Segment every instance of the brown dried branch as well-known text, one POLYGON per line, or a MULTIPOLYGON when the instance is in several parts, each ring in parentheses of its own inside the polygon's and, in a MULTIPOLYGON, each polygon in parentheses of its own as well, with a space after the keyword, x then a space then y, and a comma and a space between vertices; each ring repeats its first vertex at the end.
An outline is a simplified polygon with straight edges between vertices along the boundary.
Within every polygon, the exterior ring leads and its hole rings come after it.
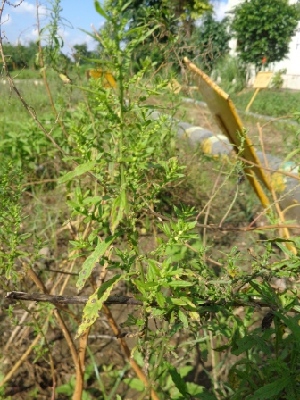
POLYGON ((72 400, 81 400, 82 398, 82 394, 84 386, 85 359, 86 351, 88 343, 88 338, 90 330, 90 328, 79 338, 78 357, 78 363, 76 363, 76 382, 72 400))
MULTIPOLYGON (((20 300, 42 302, 49 302, 55 305, 70 304, 86 304, 89 296, 58 296, 35 293, 31 294, 23 292, 8 292, 5 298, 13 300, 20 300)), ((217 301, 202 299, 198 307, 211 307, 215 306, 226 307, 253 307, 258 308, 269 307, 273 308, 274 304, 270 304, 257 296, 250 296, 246 299, 239 299, 236 297, 232 302, 221 298, 217 301)), ((136 305, 142 305, 143 302, 128 296, 109 296, 107 300, 104 304, 113 304, 136 305)), ((289 311, 297 311, 296 309, 292 309, 289 311)))
MULTIPOLYGON (((59 296, 44 294, 36 293, 28 294, 30 293, 12 291, 14 292, 7 292, 6 299, 22 300, 29 301, 43 302, 47 302, 51 303, 55 305, 60 304, 60 305, 65 304, 86 304, 87 300, 88 300, 88 296, 59 296)), ((117 296, 109 296, 105 303, 106 304, 117 304, 138 305, 142 305, 143 303, 135 298, 127 296, 121 296, 115 295, 117 296)))
POLYGON ((150 389, 151 400, 159 400, 159 398, 155 391, 151 386, 147 376, 142 370, 137 363, 132 357, 131 352, 125 340, 122 336, 121 331, 112 315, 110 309, 105 305, 103 305, 103 311, 107 318, 112 330, 114 334, 118 339, 121 347, 127 358, 132 368, 135 372, 138 377, 144 384, 146 388, 150 389))
POLYGON ((196 226, 200 228, 204 228, 212 230, 216 230, 224 232, 231 231, 239 231, 243 232, 252 231, 262 231, 266 230, 285 229, 283 228, 292 229, 300 229, 300 225, 296 224, 277 224, 258 226, 251 226, 251 225, 243 227, 235 227, 231 225, 232 226, 226 226, 226 225, 221 227, 217 224, 211 224, 207 225, 198 223, 197 224, 196 226))

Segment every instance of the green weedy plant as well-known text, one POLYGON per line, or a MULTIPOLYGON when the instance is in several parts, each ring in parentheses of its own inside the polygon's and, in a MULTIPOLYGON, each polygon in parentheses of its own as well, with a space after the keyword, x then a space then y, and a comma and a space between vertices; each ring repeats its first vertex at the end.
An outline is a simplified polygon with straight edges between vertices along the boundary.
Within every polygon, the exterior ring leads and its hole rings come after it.
MULTIPOLYGON (((143 304, 140 310, 140 317, 130 315, 126 325, 137 327, 140 338, 134 357, 147 373, 149 383, 161 396, 164 391, 166 398, 182 399, 191 398, 219 398, 233 392, 233 386, 221 384, 214 380, 214 395, 209 394, 203 387, 189 384, 183 379, 187 371, 177 372, 177 365, 183 367, 189 358, 178 354, 171 341, 181 337, 182 348, 187 349, 187 355, 197 342, 197 331, 202 330, 207 352, 214 353, 214 348, 234 354, 242 337, 250 338, 253 322, 250 316, 256 303, 251 300, 256 295, 260 296, 262 304, 274 306, 281 322, 286 320, 286 310, 277 311, 278 298, 269 285, 260 284, 258 278, 266 278, 264 267, 271 254, 266 252, 265 259, 259 261, 252 275, 241 271, 239 254, 234 250, 227 258, 228 268, 219 278, 202 259, 206 251, 196 230, 195 210, 188 208, 174 208, 171 214, 166 217, 160 212, 160 193, 182 177, 184 172, 169 148, 173 135, 169 118, 162 117, 153 120, 150 115, 151 109, 147 104, 147 96, 161 94, 167 83, 162 81, 156 88, 144 85, 143 77, 152 64, 145 65, 144 69, 134 76, 130 76, 130 62, 135 46, 144 38, 143 27, 135 28, 135 39, 122 46, 126 36, 134 37, 127 29, 126 6, 102 7, 96 2, 96 10, 106 21, 106 29, 95 36, 103 49, 103 60, 98 61, 103 70, 110 70, 117 77, 118 91, 103 89, 100 81, 91 83, 90 87, 84 89, 88 95, 88 106, 80 107, 69 123, 70 140, 73 146, 72 159, 79 163, 78 167, 61 178, 60 183, 68 183, 72 189, 70 204, 73 214, 84 218, 84 222, 93 226, 88 236, 79 238, 71 243, 80 255, 89 254, 79 273, 77 288, 81 290, 91 275, 96 261, 108 272, 110 277, 91 295, 84 309, 77 336, 83 335, 98 318, 98 314, 111 292, 121 281, 125 281, 131 291, 143 304), (143 217, 147 213, 152 217, 151 233, 156 237, 151 248, 144 253, 140 247, 143 217), (246 322, 235 316, 232 308, 241 303, 250 305, 246 312, 246 322), (247 283, 252 289, 244 293, 234 293, 233 288, 243 288, 247 283), (230 344, 215 347, 214 335, 221 344, 227 336, 230 344), (149 321, 154 318, 159 326, 154 330, 149 328, 149 321), (183 332, 192 340, 193 346, 184 343, 183 332), (82 176, 88 172, 94 179, 94 185, 82 176), (212 311, 215 316, 208 321, 205 316, 212 311), (239 328, 244 336, 238 336, 239 328), (269 296, 264 295, 267 287, 269 296)), ((127 384, 146 395, 150 388, 138 379, 129 379, 127 384)), ((245 390, 244 382, 240 381, 240 386, 235 389, 237 394, 245 390)), ((255 352, 256 342, 249 339, 249 348, 255 352)), ((264 386, 267 379, 266 375, 257 385, 264 386)), ((241 360, 231 371, 242 367, 241 360)), ((217 356, 214 356, 216 370, 218 370, 217 356)), ((294 341, 293 333, 289 340, 294 341)), ((239 355, 244 351, 242 346, 239 355)))
POLYGON ((217 62, 214 69, 213 68, 212 76, 215 80, 219 77, 221 77, 221 81, 220 85, 228 94, 232 95, 237 93, 246 87, 246 67, 237 57, 227 56, 217 62))
MULTIPOLYGON (((270 305, 270 309, 265 315, 259 327, 252 327, 248 324, 252 318, 251 314, 246 315, 247 324, 237 320, 229 345, 233 354, 240 358, 230 369, 228 382, 232 399, 248 398, 252 400, 265 399, 297 399, 299 391, 300 348, 298 338, 300 333, 299 318, 299 301, 296 294, 296 288, 286 288, 276 293, 270 283, 270 278, 275 276, 279 279, 292 279, 292 283, 299 275, 299 257, 292 254, 282 244, 282 239, 273 240, 288 257, 289 261, 281 261, 267 264, 271 253, 270 246, 264 258, 253 264, 253 277, 248 281, 249 285, 246 290, 248 296, 259 296, 263 303, 270 305)), ((299 237, 293 241, 299 252, 299 237)), ((219 349, 224 350, 224 347, 219 349)))
POLYGON ((206 12, 202 18, 202 24, 194 29, 192 37, 192 42, 196 50, 194 50, 198 62, 206 73, 211 73, 213 70, 215 65, 227 56, 229 52, 229 42, 230 36, 228 30, 228 19, 224 19, 221 21, 215 21, 212 12, 206 12))
POLYGON ((15 266, 15 260, 26 253, 21 250, 21 246, 26 242, 26 240, 30 235, 20 232, 20 227, 24 217, 21 204, 22 188, 22 177, 20 169, 13 166, 11 161, 6 164, 4 162, 1 167, 0 180, 0 207, 1 211, 0 216, 0 227, 1 225, 0 238, 1 243, 0 252, 0 261, 1 285, 8 287, 7 284, 10 281, 14 282, 19 278, 15 266))
MULTIPOLYGON (((70 272, 78 264, 77 289, 92 292, 86 304, 77 333, 81 353, 77 353, 69 330, 78 328, 77 320, 72 313, 66 314, 60 326, 66 335, 76 369, 76 376, 58 388, 59 395, 73 396, 74 400, 93 396, 91 388, 83 388, 84 353, 87 343, 89 331, 97 321, 100 311, 105 313, 137 377, 127 371, 128 366, 121 367, 119 375, 108 374, 113 365, 101 366, 108 376, 116 379, 105 388, 106 380, 99 378, 97 365, 89 351, 101 395, 96 393, 97 398, 121 398, 117 393, 120 382, 135 390, 141 398, 164 399, 282 398, 293 399, 297 395, 299 371, 299 304, 296 286, 288 287, 282 293, 276 292, 270 284, 272 278, 299 279, 299 259, 283 247, 281 239, 274 241, 284 254, 282 258, 272 251, 271 243, 267 244, 264 254, 252 256, 252 262, 235 247, 219 261, 219 270, 214 270, 205 260, 211 248, 204 245, 198 231, 197 210, 187 206, 164 207, 163 196, 166 191, 171 192, 184 176, 185 170, 175 155, 174 134, 172 118, 154 113, 156 108, 150 105, 151 98, 165 93, 168 81, 156 78, 156 86, 145 80, 154 67, 149 60, 144 61, 142 70, 132 76, 132 56, 136 47, 152 32, 144 26, 128 30, 127 5, 122 2, 107 2, 103 8, 96 0, 96 11, 106 19, 105 29, 94 35, 101 45, 103 58, 96 61, 101 69, 111 71, 117 80, 117 89, 104 89, 102 80, 92 81, 82 89, 86 94, 86 102, 79 105, 64 121, 65 136, 56 135, 56 143, 69 150, 62 152, 68 172, 62 173, 60 182, 68 200, 73 219, 80 222, 72 231, 70 272), (136 310, 130 314, 122 327, 136 330, 137 344, 131 353, 105 302, 113 290, 124 291, 124 285, 138 303, 136 310), (209 379, 208 389, 202 386, 190 376, 197 374, 193 354, 209 379), (266 316, 253 317, 254 312, 262 307, 267 308, 266 316), (100 285, 94 270, 96 263, 101 268, 100 285), (270 382, 275 375, 279 380, 270 382)), ((0 249, 8 280, 16 267, 12 260, 18 257, 24 240, 19 231, 21 222, 20 181, 6 177, 12 172, 5 172, 1 186, 4 210, 5 239, 9 238, 13 252, 8 256, 0 249), (9 182, 15 182, 16 191, 12 191, 9 182)), ((38 335, 48 323, 52 304, 43 309, 46 323, 34 325, 38 335)), ((46 278, 49 271, 40 271, 39 280, 46 278)), ((88 367, 85 376, 90 379, 93 373, 88 367)), ((299 239, 294 239, 299 254, 299 239)), ((54 314, 60 322, 58 310, 54 314)))
POLYGON ((283 74, 286 74, 287 70, 286 69, 282 69, 278 71, 277 71, 272 78, 271 85, 271 87, 278 89, 282 88, 284 81, 282 77, 283 74))
POLYGON ((53 158, 53 149, 49 142, 33 121, 18 123, 15 121, 8 123, 7 121, 6 126, 7 131, 0 145, 0 151, 4 154, 13 158, 14 160, 14 165, 19 168, 23 168, 24 173, 28 167, 34 170, 45 161, 52 156, 53 158))
MULTIPOLYGON (((136 325, 140 333, 145 333, 147 340, 142 340, 138 347, 146 359, 149 382, 159 393, 158 379, 159 371, 155 353, 155 342, 159 343, 160 370, 166 374, 170 369, 174 386, 182 381, 170 363, 171 357, 166 360, 163 354, 169 351, 169 339, 163 339, 169 328, 174 336, 182 329, 188 329, 190 317, 195 325, 199 319, 194 298, 204 291, 204 282, 199 284, 200 270, 205 269, 200 256, 204 250, 195 231, 195 210, 175 208, 172 213, 175 218, 173 222, 169 216, 164 223, 160 214, 160 194, 183 176, 184 169, 173 155, 172 145, 174 134, 171 119, 165 116, 151 117, 152 107, 147 104, 147 97, 164 93, 168 81, 160 81, 156 87, 144 85, 143 76, 153 67, 149 63, 135 75, 130 75, 132 54, 137 45, 152 33, 143 27, 135 28, 134 37, 127 45, 123 45, 126 37, 133 37, 133 32, 127 29, 126 6, 120 5, 103 8, 95 1, 97 12, 106 19, 105 29, 95 36, 103 49, 103 60, 97 60, 103 70, 110 70, 117 79, 118 90, 103 89, 101 81, 92 81, 89 87, 83 89, 87 92, 88 104, 78 108, 68 123, 69 141, 73 148, 72 159, 79 165, 60 179, 60 183, 68 183, 71 189, 69 202, 75 216, 83 217, 85 223, 92 227, 89 234, 71 242, 78 255, 89 254, 79 273, 77 287, 80 291, 87 283, 97 261, 112 277, 94 291, 84 308, 82 320, 77 336, 83 335, 96 320, 104 302, 119 282, 125 281, 131 290, 143 303, 140 312, 141 318, 129 318, 128 325, 136 325), (146 213, 151 221, 151 233, 155 236, 149 250, 142 253, 140 246, 143 219, 146 213), (157 318, 165 322, 163 328, 153 332, 148 327, 148 318, 157 318), (196 243, 191 254, 187 245, 192 241, 196 243), (94 183, 83 177, 87 172, 93 179, 94 183)), ((150 390, 145 386, 145 393, 150 390)))

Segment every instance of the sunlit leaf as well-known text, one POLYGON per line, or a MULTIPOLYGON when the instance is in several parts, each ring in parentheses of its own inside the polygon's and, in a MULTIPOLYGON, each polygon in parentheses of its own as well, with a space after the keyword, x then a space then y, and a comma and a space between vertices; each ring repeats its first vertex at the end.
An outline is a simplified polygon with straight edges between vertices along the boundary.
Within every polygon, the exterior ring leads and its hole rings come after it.
POLYGON ((168 285, 171 287, 175 288, 180 287, 189 287, 194 285, 194 282, 192 282, 181 280, 172 280, 168 285))
POLYGON ((111 215, 111 230, 113 234, 123 218, 128 212, 128 205, 126 191, 127 190, 123 189, 118 197, 113 201, 111 215))
POLYGON ((165 304, 165 298, 161 292, 159 291, 155 294, 156 300, 159 306, 163 308, 165 304))
POLYGON ((125 381, 124 382, 128 384, 129 387, 138 391, 141 392, 145 390, 145 387, 142 381, 136 378, 130 378, 132 379, 127 378, 123 380, 125 381))
POLYGON ((104 10, 100 4, 99 1, 95 0, 94 4, 95 6, 96 12, 102 16, 105 20, 109 20, 109 17, 104 10))
POLYGON ((122 6, 121 11, 124 12, 132 2, 132 0, 129 1, 122 6))
POLYGON ((180 310, 179 309, 178 315, 180 320, 183 324, 184 328, 188 328, 188 320, 186 314, 184 313, 180 310))
POLYGON ((96 163, 96 161, 91 161, 81 164, 74 169, 74 170, 69 172, 63 176, 58 180, 58 183, 61 184, 73 179, 74 178, 79 176, 93 169, 96 163))
POLYGON ((83 264, 80 272, 79 273, 79 277, 76 286, 78 289, 82 289, 86 281, 89 277, 92 271, 95 266, 96 262, 98 262, 100 257, 104 255, 105 252, 114 240, 114 237, 108 237, 103 241, 99 241, 95 249, 92 254, 90 254, 83 264))
POLYGON ((59 74, 60 79, 64 82, 62 83, 69 84, 72 82, 70 78, 66 75, 62 73, 59 74))
POLYGON ((156 263, 154 260, 150 260, 149 258, 148 262, 147 275, 147 279, 150 281, 154 281, 161 277, 161 272, 156 263))
POLYGON ((84 308, 83 313, 82 321, 78 329, 76 337, 79 337, 95 322, 98 317, 98 313, 101 309, 104 303, 107 299, 111 292, 114 286, 119 282, 123 275, 118 274, 111 279, 107 281, 90 296, 84 308))
POLYGON ((200 316, 198 312, 193 311, 189 311, 188 314, 191 320, 196 321, 200 321, 200 316))
POLYGON ((171 298, 171 302, 176 305, 181 305, 183 306, 188 304, 187 300, 184 298, 171 298))

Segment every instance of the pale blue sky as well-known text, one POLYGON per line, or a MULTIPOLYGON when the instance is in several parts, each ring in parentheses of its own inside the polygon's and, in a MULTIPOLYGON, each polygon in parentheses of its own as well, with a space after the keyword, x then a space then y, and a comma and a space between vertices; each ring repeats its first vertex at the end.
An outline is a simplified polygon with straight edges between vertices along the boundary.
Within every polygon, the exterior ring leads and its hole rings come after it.
MULTIPOLYGON (((80 30, 81 29, 92 31, 92 25, 98 30, 103 23, 102 17, 96 13, 93 0, 61 0, 61 6, 63 10, 61 14, 65 20, 65 25, 62 29, 61 34, 65 43, 64 52, 70 55, 72 54, 72 45, 86 43, 91 50, 93 49, 93 39, 80 30)), ((14 1, 15 7, 5 4, 4 13, 2 19, 2 34, 10 43, 15 44, 20 40, 23 45, 31 41, 37 39, 36 6, 37 1, 40 5, 41 25, 44 26, 46 22, 45 16, 46 14, 46 8, 50 7, 49 1, 43 0, 29 0, 25 1, 18 0, 14 1)), ((224 15, 227 0, 214 0, 216 16, 220 20, 224 15)))

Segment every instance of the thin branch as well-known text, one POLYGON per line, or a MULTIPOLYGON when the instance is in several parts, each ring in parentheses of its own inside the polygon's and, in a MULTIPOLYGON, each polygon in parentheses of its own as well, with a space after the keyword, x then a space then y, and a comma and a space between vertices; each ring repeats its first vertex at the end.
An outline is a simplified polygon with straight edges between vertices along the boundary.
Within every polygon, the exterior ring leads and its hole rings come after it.
MULTIPOLYGON (((43 302, 47 302, 51 303, 55 305, 60 304, 60 305, 65 304, 86 304, 89 297, 87 296, 60 296, 44 294, 36 293, 28 294, 30 293, 12 291, 14 292, 7 292, 6 299, 22 300, 29 301, 43 302)), ((117 296, 109 296, 105 303, 106 304, 118 304, 137 305, 141 305, 144 303, 132 297, 126 296, 121 296, 115 295, 117 296)))
MULTIPOLYGON (((5 297, 7 299, 31 301, 42 302, 49 302, 55 305, 60 304, 86 304, 89 296, 55 296, 37 293, 30 294, 23 292, 8 292, 5 297)), ((212 307, 216 306, 223 307, 253 307, 257 308, 268 307, 273 308, 274 304, 266 302, 265 300, 256 296, 250 296, 246 299, 244 298, 240 299, 236 297, 234 300, 230 301, 221 298, 217 301, 213 300, 201 299, 201 303, 198 305, 201 312, 201 307, 212 307)), ((128 296, 109 296, 107 300, 103 303, 105 304, 143 305, 143 302, 128 296)), ((298 312, 297 307, 290 310, 298 312)))
POLYGON ((151 386, 150 382, 147 376, 134 359, 128 346, 125 339, 122 337, 122 333, 115 320, 109 308, 105 305, 103 305, 103 311, 107 318, 111 328, 114 334, 119 340, 122 349, 126 356, 131 367, 135 372, 139 379, 144 383, 145 387, 150 389, 151 397, 152 400, 159 400, 159 398, 155 391, 151 386))
POLYGON ((261 166, 252 161, 248 160, 243 157, 239 155, 238 154, 237 158, 250 166, 257 167, 261 167, 262 170, 273 173, 275 172, 284 176, 300 181, 300 176, 294 173, 282 170, 275 170, 275 169, 264 166, 261 166))
MULTIPOLYGON (((271 192, 275 207, 278 217, 280 224, 285 223, 285 217, 284 213, 281 208, 277 195, 274 188, 274 184, 271 187, 271 192)), ((264 161, 264 165, 269 168, 269 165, 264 148, 263 133, 262 129, 259 123, 257 123, 257 127, 259 134, 260 142, 262 150, 264 161)), ((290 237, 290 233, 288 229, 289 228, 281 228, 283 229, 279 229, 279 235, 284 238, 287 239, 291 238, 290 237)), ((297 254, 297 251, 295 247, 287 242, 286 246, 293 254, 297 254)), ((269 173, 269 178, 271 181, 271 176, 269 173)))
POLYGON ((82 394, 84 386, 84 382, 85 362, 85 358, 88 342, 88 338, 90 330, 90 328, 88 328, 88 330, 79 338, 78 355, 78 363, 76 363, 76 381, 73 395, 72 400, 81 400, 82 398, 82 394))
POLYGON ((258 225, 257 227, 253 226, 239 227, 228 226, 228 227, 224 226, 220 227, 219 225, 215 224, 210 224, 208 225, 197 223, 197 227, 201 228, 205 227, 207 229, 216 230, 224 232, 231 231, 243 232, 254 231, 260 231, 271 230, 287 228, 290 229, 300 229, 300 225, 296 224, 278 224, 266 225, 259 227, 258 225))
MULTIPOLYGON (((220 224, 207 224, 203 223, 203 224, 197 222, 197 227, 202 228, 213 230, 224 231, 224 232, 229 231, 240 231, 245 232, 250 231, 254 231, 271 230, 287 228, 290 229, 300 229, 300 225, 296 224, 279 224, 265 225, 261 227, 257 226, 253 226, 253 221, 249 225, 245 227, 241 227, 225 226, 227 225, 220 226, 220 224)), ((161 214, 150 209, 150 205, 146 205, 148 206, 147 212, 152 214, 160 221, 167 221, 172 222, 176 220, 173 218, 169 218, 161 214)), ((245 221, 236 221, 236 223, 241 223, 245 221)), ((203 213, 203 209, 200 214, 203 213)), ((199 217, 197 215, 196 219, 199 217)), ((297 204, 294 205, 297 206, 297 204)), ((204 208, 205 209, 206 205, 204 208)))
MULTIPOLYGON (((219 184, 221 177, 222 171, 223 173, 224 161, 221 166, 217 177, 214 183, 209 200, 201 212, 199 212, 196 218, 197 223, 199 221, 198 220, 203 212, 205 212, 204 220, 204 224, 207 225, 208 220, 213 201, 216 196, 218 192, 218 186, 220 189, 223 185, 223 183, 219 184)), ((206 246, 207 232, 206 226, 205 228, 204 226, 202 238, 204 248, 206 246)))

